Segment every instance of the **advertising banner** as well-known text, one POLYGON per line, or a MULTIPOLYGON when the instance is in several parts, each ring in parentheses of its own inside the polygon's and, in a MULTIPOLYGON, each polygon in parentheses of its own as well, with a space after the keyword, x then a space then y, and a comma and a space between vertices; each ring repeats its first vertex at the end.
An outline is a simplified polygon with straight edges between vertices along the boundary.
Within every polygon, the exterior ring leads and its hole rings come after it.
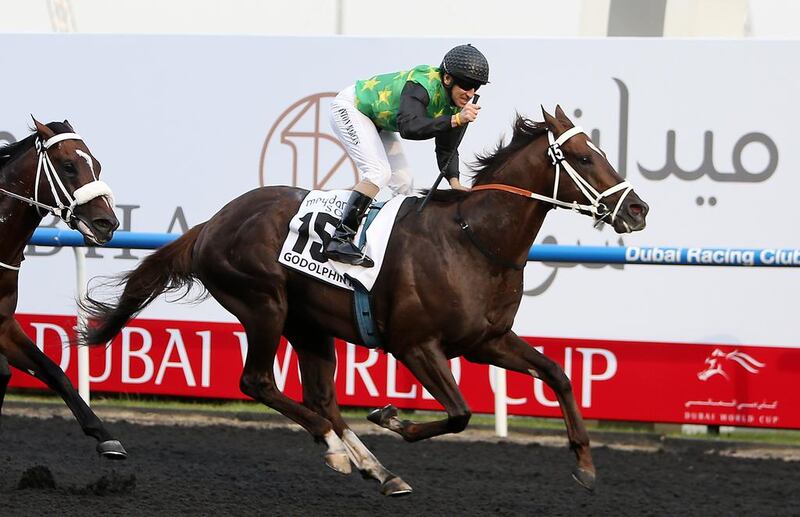
MULTIPOLYGON (((328 107, 335 94, 360 79, 425 64, 438 65, 446 50, 465 41, 446 38, 44 35, 0 35, 0 65, 7 75, 27 79, 5 81, 0 91, 0 145, 29 135, 30 114, 45 122, 68 119, 102 165, 102 179, 114 189, 121 230, 178 233, 208 219, 233 198, 260 186, 283 185, 322 189, 349 189, 359 176, 327 123, 328 107)), ((482 111, 460 145, 462 181, 468 185, 474 156, 492 152, 500 141, 508 142, 516 113, 542 121, 541 105, 552 113, 557 105, 603 149, 612 164, 650 206, 646 230, 620 236, 607 226, 596 231, 588 218, 563 209, 551 212, 534 242, 594 246, 753 248, 798 248, 800 241, 793 193, 800 191, 800 155, 794 153, 800 71, 788 65, 800 51, 800 41, 716 40, 478 38, 470 41, 489 58, 491 82, 480 90, 482 111)), ((696 422, 695 415, 720 417, 734 405, 757 420, 792 403, 765 391, 752 398, 742 379, 777 386, 800 346, 800 335, 787 315, 796 302, 800 279, 794 269, 582 264, 535 262, 526 267, 521 306, 513 328, 555 359, 573 363, 577 394, 582 394, 584 360, 597 361, 589 377, 609 371, 603 354, 579 351, 596 348, 612 352, 620 361, 613 380, 591 381, 587 417, 606 407, 608 419, 638 407, 641 418, 696 422), (697 376, 707 359, 730 365, 702 382, 697 376), (599 385, 620 396, 641 397, 641 404, 612 399, 600 407, 599 385), (735 369, 744 362, 759 373, 735 369), (652 408, 642 401, 657 392, 652 408), (737 351, 766 366, 757 368, 737 351)), ((122 364, 105 380, 103 361, 92 364, 97 389, 170 389, 172 379, 180 379, 200 395, 236 396, 241 357, 237 333, 234 318, 212 299, 186 306, 161 297, 140 315, 151 326, 150 341, 128 328, 130 368, 125 378, 122 364), (178 339, 196 343, 184 349, 193 362, 193 387, 180 363, 178 339), (230 354, 231 365, 203 363, 203 353, 230 354), (135 354, 147 343, 155 353, 170 353, 149 363, 135 354), (231 380, 204 386, 204 379, 231 374, 231 380)), ((30 332, 57 337, 57 330, 33 326, 75 315, 74 264, 71 249, 28 246, 20 277, 18 313, 30 332)), ((135 267, 147 251, 93 248, 86 251, 90 284, 135 267)), ((437 175, 433 141, 403 141, 417 189, 430 187, 437 175)), ((510 393, 527 401, 514 407, 518 412, 555 411, 519 389, 514 376, 510 393)), ((409 393, 411 383, 397 372, 397 393, 409 393)), ((489 382, 480 375, 462 387, 469 391, 489 382)), ((124 346, 111 347, 111 361, 122 361, 124 346)), ((378 353, 374 369, 383 371, 388 358, 378 353)), ((387 401, 404 398, 377 390, 387 401)), ((462 363, 464 379, 476 367, 462 363)), ((47 216, 42 226, 62 224, 47 216)), ((781 414, 778 427, 792 419, 781 414)))
MULTIPOLYGON (((574 394, 584 417, 596 419, 782 428, 800 428, 800 394, 790 388, 800 371, 800 350, 787 348, 723 346, 527 337, 528 343, 560 364, 572 381, 574 394)), ((92 390, 102 392, 155 394, 206 398, 247 399, 239 390, 239 379, 249 346, 241 325, 225 323, 207 324, 177 321, 136 319, 108 346, 91 349, 90 365, 92 390)), ((337 341, 337 369, 335 380, 340 405, 378 407, 390 403, 405 409, 443 409, 413 376, 389 354, 337 341)), ((75 380, 77 375, 76 350, 67 344, 76 320, 68 317, 22 316, 17 319, 42 349, 75 380)), ((519 373, 508 373, 508 414, 515 415, 559 417, 561 413, 553 392, 542 381, 519 373)), ((494 380, 490 368, 458 358, 450 360, 451 370, 472 412, 488 413, 494 412, 494 380)), ((302 382, 294 349, 284 341, 280 346, 272 369, 277 387, 296 400, 302 400, 302 382)), ((17 373, 12 379, 11 386, 37 388, 44 386, 30 376, 17 373)))

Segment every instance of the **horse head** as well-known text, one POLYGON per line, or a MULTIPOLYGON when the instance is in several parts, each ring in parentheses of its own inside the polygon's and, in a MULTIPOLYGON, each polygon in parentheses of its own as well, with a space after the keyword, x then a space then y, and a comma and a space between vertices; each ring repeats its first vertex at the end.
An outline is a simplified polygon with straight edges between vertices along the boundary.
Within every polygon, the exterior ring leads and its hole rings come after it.
POLYGON ((632 186, 620 176, 608 160, 606 154, 593 143, 580 127, 576 127, 558 105, 553 117, 542 107, 549 143, 547 153, 552 165, 557 170, 554 180, 553 197, 579 211, 588 213, 599 223, 604 222, 609 224, 619 233, 627 233, 644 229, 649 206, 633 191, 632 186))
POLYGON ((66 120, 62 123, 42 124, 34 118, 36 137, 35 148, 38 155, 34 188, 34 201, 63 219, 70 227, 79 231, 88 243, 102 244, 110 240, 120 224, 113 210, 113 194, 107 185, 100 180, 101 166, 80 137, 66 120))

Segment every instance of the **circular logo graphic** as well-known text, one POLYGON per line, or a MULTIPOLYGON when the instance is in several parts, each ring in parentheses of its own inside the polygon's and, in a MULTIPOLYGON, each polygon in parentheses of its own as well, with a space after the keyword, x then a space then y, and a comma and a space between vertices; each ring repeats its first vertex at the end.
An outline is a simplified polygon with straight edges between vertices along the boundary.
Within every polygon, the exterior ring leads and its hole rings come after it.
POLYGON ((281 114, 270 129, 261 150, 259 170, 259 185, 288 185, 311 189, 351 189, 358 181, 358 173, 356 167, 330 128, 328 114, 331 100, 337 95, 333 92, 325 92, 307 96, 294 103, 281 114))

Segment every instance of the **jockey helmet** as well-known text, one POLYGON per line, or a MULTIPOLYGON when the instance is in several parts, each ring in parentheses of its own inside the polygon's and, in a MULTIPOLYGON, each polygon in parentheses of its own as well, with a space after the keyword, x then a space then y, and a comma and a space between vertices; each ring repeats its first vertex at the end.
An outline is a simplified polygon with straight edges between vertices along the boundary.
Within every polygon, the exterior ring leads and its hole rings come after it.
POLYGON ((454 47, 446 53, 441 65, 441 70, 457 79, 465 80, 483 85, 489 83, 489 67, 488 62, 484 55, 477 49, 470 44, 465 44, 454 47))

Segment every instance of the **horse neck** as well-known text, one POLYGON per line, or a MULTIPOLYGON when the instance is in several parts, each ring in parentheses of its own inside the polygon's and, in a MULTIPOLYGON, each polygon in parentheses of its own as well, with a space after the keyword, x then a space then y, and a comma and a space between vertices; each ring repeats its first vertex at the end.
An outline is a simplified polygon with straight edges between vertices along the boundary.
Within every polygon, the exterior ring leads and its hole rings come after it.
MULTIPOLYGON (((552 206, 537 200, 505 192, 489 190, 473 193, 464 203, 464 214, 469 223, 491 249, 497 249, 502 257, 519 262, 525 259, 544 221, 545 216, 552 206)), ((552 194, 554 174, 552 167, 546 157, 546 145, 541 138, 509 159, 480 184, 495 183, 514 186, 545 195, 552 194)))
MULTIPOLYGON (((0 234, 4 238, 0 240, 0 262, 12 265, 17 265, 21 259, 24 249, 42 218, 36 208, 24 202, 0 193, 0 234)), ((29 150, 22 156, 12 161, 0 170, 0 187, 11 192, 27 197, 33 197, 36 165, 35 152, 29 150)))

